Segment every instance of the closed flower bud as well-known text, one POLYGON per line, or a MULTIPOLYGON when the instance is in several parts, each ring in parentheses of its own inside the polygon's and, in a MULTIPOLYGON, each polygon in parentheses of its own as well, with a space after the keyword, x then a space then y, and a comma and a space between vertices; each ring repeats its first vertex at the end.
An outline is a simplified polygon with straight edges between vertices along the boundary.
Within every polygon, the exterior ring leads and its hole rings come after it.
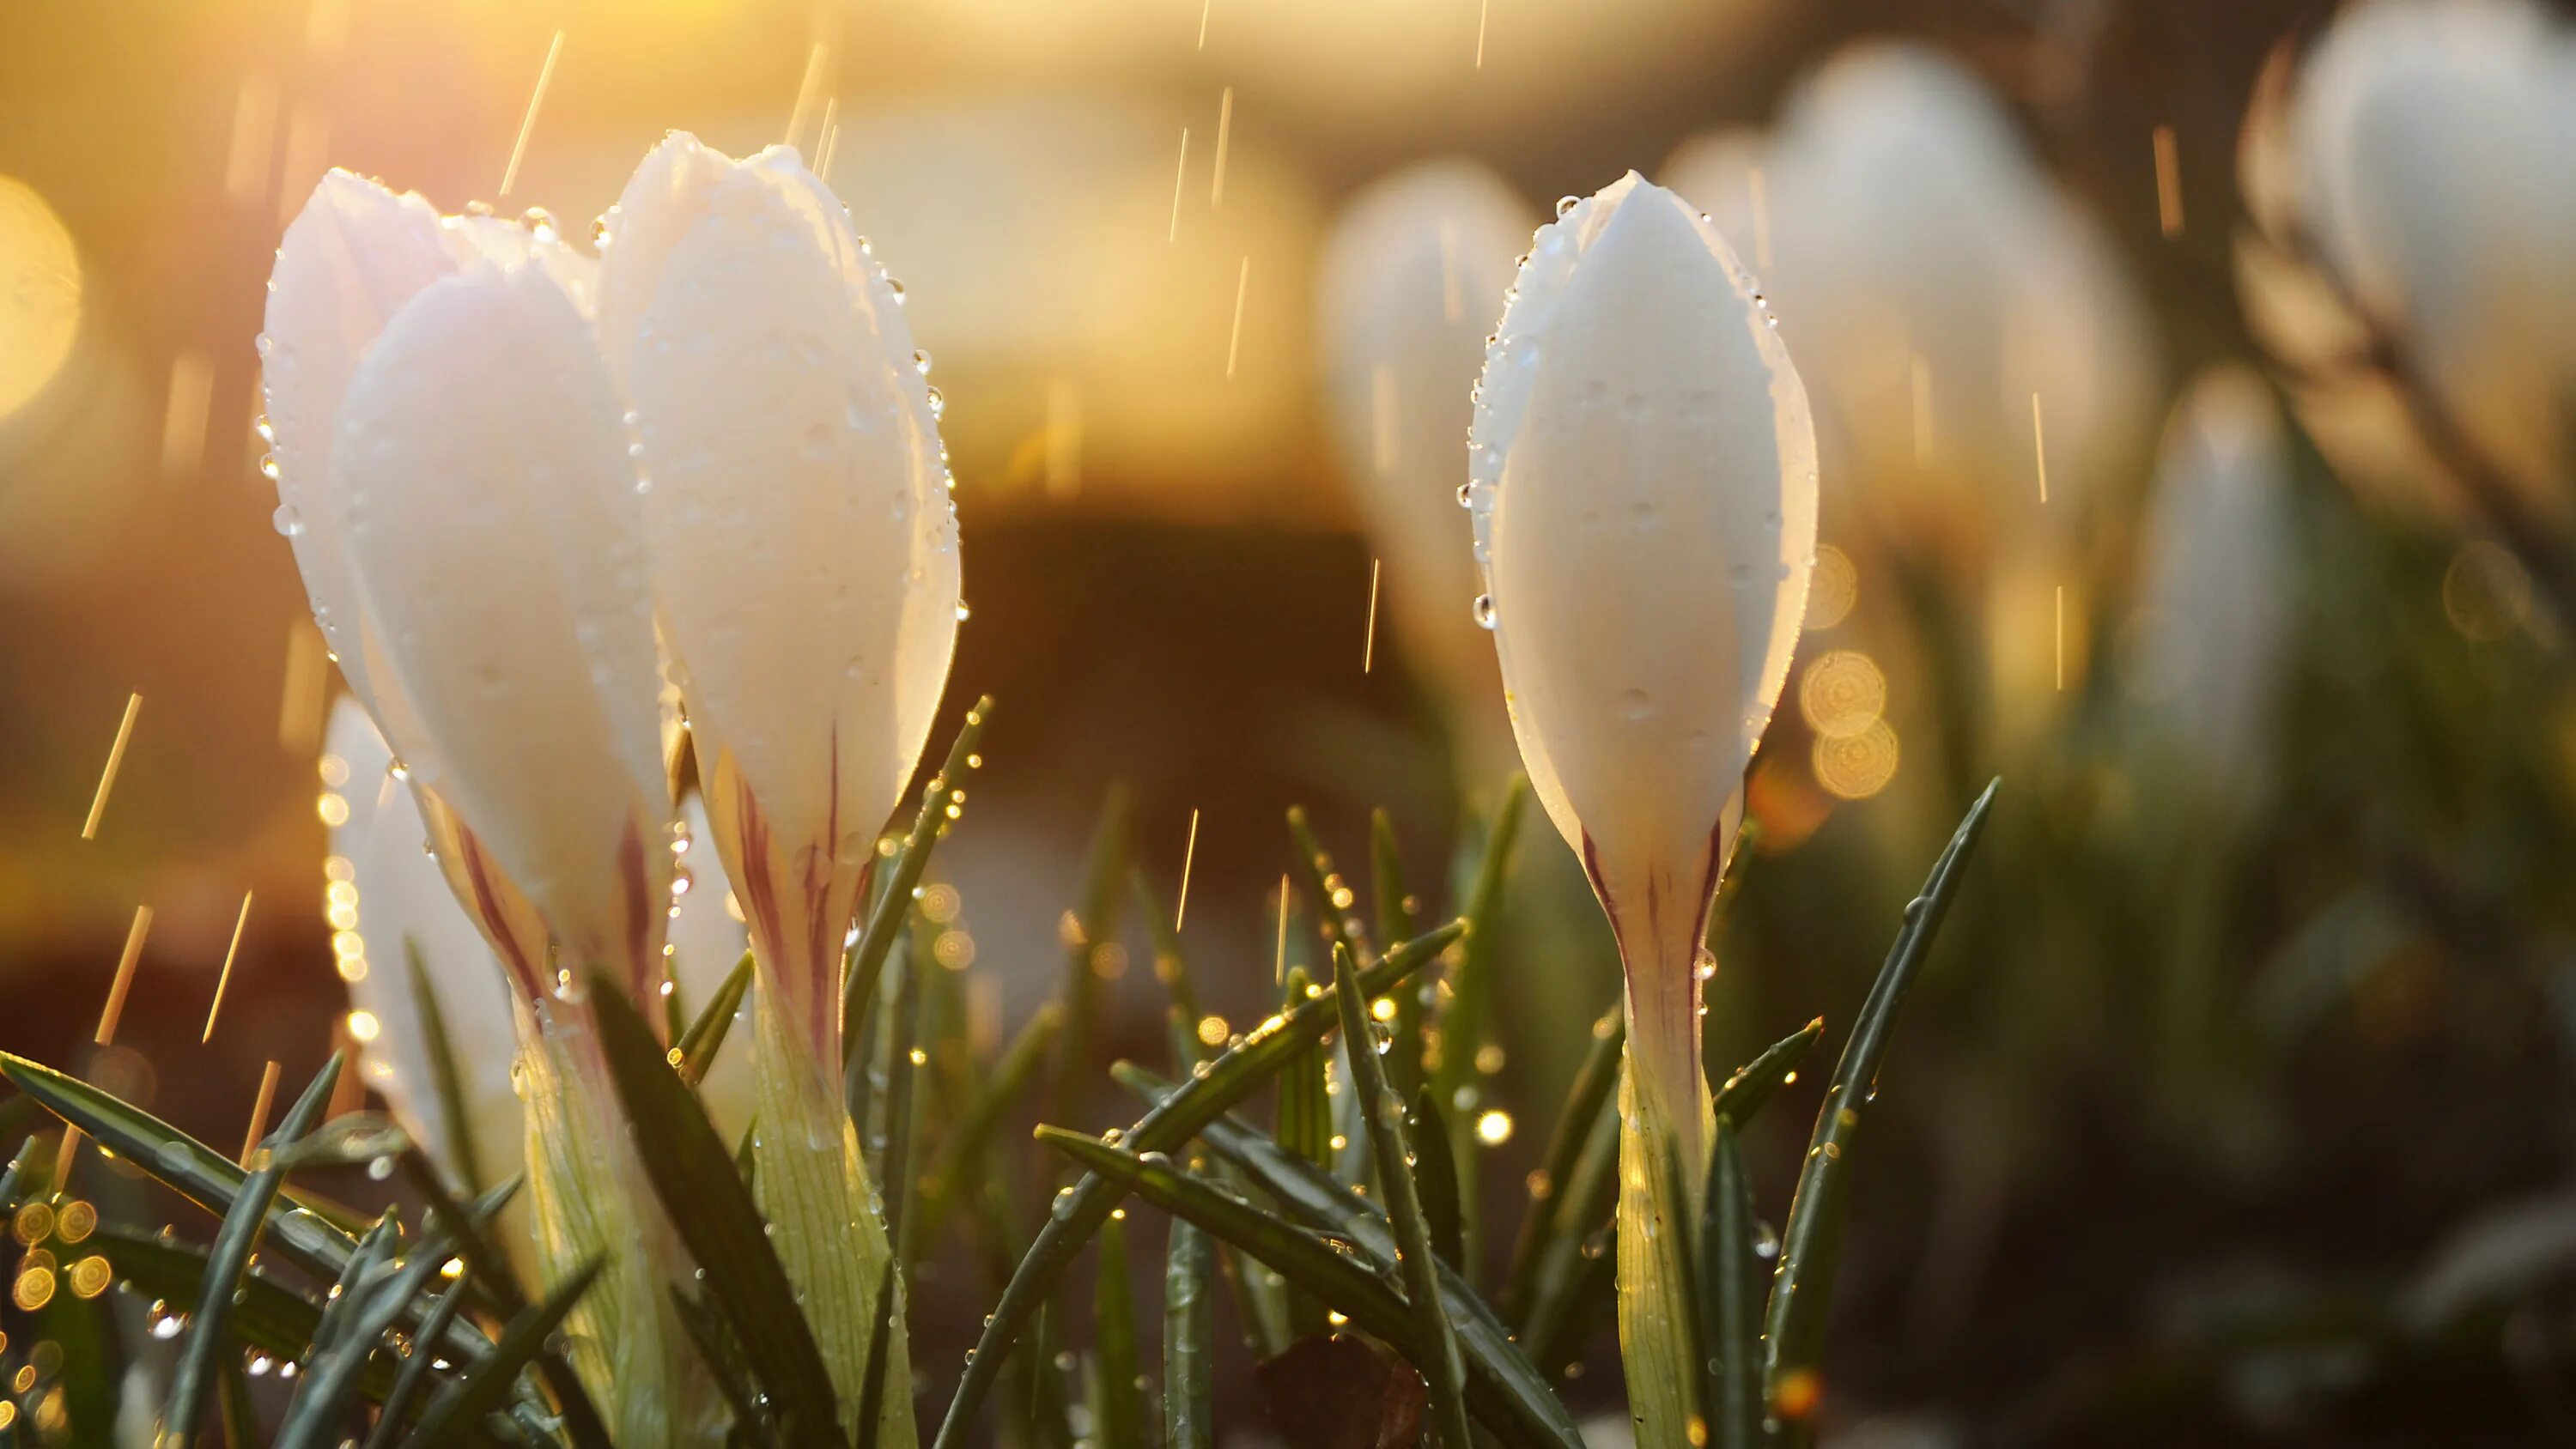
POLYGON ((1442 161, 1409 168, 1372 184, 1347 208, 1328 243, 1318 287, 1319 336, 1335 443, 1373 542, 1382 553, 1385 609, 1407 661, 1434 690, 1477 777, 1494 773, 1474 756, 1508 749, 1492 648, 1464 606, 1482 587, 1467 547, 1468 523, 1456 505, 1467 480, 1464 439, 1474 410, 1470 399, 1496 303, 1513 281, 1513 257, 1529 247, 1535 219, 1505 181, 1470 161, 1442 161))
POLYGON ((2212 804, 2240 819, 2259 802, 2269 772, 2264 768, 2289 653, 2298 584, 2286 439, 2270 389, 2259 375, 2240 367, 2213 369, 2195 380, 2177 406, 2166 432, 2147 523, 2138 627, 2137 678, 2156 736, 2190 774, 2212 804))
MULTIPOLYGON (((1475 545, 1514 727, 1536 794, 1584 864, 1612 924, 1626 969, 1630 1060, 1623 1134, 1622 1333, 1633 1383, 1688 1383, 1687 1308, 1668 1251, 1696 1184, 1670 1180, 1669 1162, 1694 1179, 1705 1156, 1708 1089, 1700 1058, 1698 953, 1715 887, 1742 813, 1745 772, 1782 688, 1804 614, 1818 508, 1815 442, 1805 389, 1728 241, 1677 196, 1631 174, 1542 228, 1486 358, 1470 449, 1475 545)), ((1640 1442, 1681 1443, 1685 1397, 1647 1395, 1640 1442)))

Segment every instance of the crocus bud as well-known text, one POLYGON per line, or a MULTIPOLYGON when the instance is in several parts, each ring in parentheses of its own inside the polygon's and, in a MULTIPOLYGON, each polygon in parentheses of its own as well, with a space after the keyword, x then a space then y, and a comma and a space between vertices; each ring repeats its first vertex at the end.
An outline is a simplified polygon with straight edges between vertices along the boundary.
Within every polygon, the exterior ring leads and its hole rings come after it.
MULTIPOLYGON (((760 970, 753 1049, 759 1119, 755 1182, 848 1414, 863 1402, 887 1244, 840 1087, 843 954, 879 834, 917 763, 946 677, 960 613, 957 533, 926 355, 916 350, 894 289, 831 192, 783 147, 737 162, 674 134, 647 156, 617 204, 601 280, 601 343, 627 394, 649 490, 646 517, 662 634, 687 712, 713 835, 744 909, 760 970)), ((883 1413, 876 1426, 844 1425, 863 1441, 909 1445, 916 1436, 898 1299, 883 1413)))
POLYGON ((1384 555, 1383 592, 1403 655, 1435 693, 1474 778, 1492 778, 1496 762, 1480 758, 1509 750, 1493 651, 1459 604, 1480 589, 1456 498, 1467 482, 1464 438, 1472 417, 1471 388, 1480 366, 1493 303, 1512 281, 1514 256, 1528 247, 1536 219, 1505 181, 1477 163, 1452 159, 1411 167, 1372 184, 1351 203, 1334 230, 1323 260, 1317 303, 1333 436, 1372 540, 1384 555))
POLYGON ((1665 180, 1708 211, 1739 248, 1759 242, 1752 264, 1814 391, 1821 444, 1835 475, 1850 484, 1830 510, 1829 533, 1848 548, 1874 537, 1974 582, 1992 557, 2068 531, 2081 500, 2128 464, 2152 419, 2153 359, 2142 308, 2104 231, 2038 168, 2002 106, 1972 72, 1928 46, 1870 41, 1839 54, 1793 93, 1771 133, 1721 135, 1687 143, 1666 166, 1665 180), (2038 433, 2045 433, 2049 503, 2040 504, 2038 433))
POLYGON ((654 591, 707 789, 711 828, 739 892, 770 987, 837 1074, 840 952, 878 836, 919 759, 945 678, 958 624, 960 564, 933 394, 896 297, 836 198, 783 147, 739 163, 675 134, 648 155, 618 202, 601 279, 601 341, 634 410, 645 476, 654 591))
POLYGON ((2176 407, 2166 432, 2147 524, 2138 625, 2136 681, 2156 736, 2197 783, 2204 798, 2225 814, 2239 818, 2259 800, 2268 775, 2264 754, 2284 680, 2297 586, 2286 441, 2270 388, 2260 376, 2241 366, 2202 373, 2176 407))
POLYGON ((2276 240, 2293 231, 2332 275, 2335 294, 2402 354, 2406 369, 2480 457, 2536 516, 2563 527, 2576 515, 2576 498, 2563 487, 2570 453, 2569 397, 2576 391, 2576 291, 2565 283, 2566 238, 2576 231, 2576 179, 2564 161, 2576 138, 2576 32, 2544 6, 2509 0, 2372 0, 2345 9, 2305 61, 2289 91, 2277 174, 2244 177, 2257 219, 2276 240))
POLYGON ((1674 1386, 1641 1394, 1641 1442, 1682 1443, 1692 1364, 1681 1276, 1668 1257, 1706 1155, 1708 1088, 1700 1062, 1699 953, 1715 888, 1742 813, 1745 772, 1783 685, 1803 617, 1818 520, 1816 449, 1805 389, 1729 242, 1680 198, 1631 174, 1541 228, 1486 358, 1469 450, 1475 548, 1488 587, 1473 609, 1493 629, 1515 732, 1536 794, 1583 862, 1621 947, 1630 1027, 1622 1154, 1621 1323, 1632 1383, 1674 1386))
POLYGON ((440 222, 424 204, 335 173, 324 181, 280 252, 266 330, 282 524, 297 544, 319 620, 338 630, 343 666, 409 771, 442 870, 518 988, 531 1213, 550 1277, 595 1257, 606 1269, 571 1319, 575 1366, 598 1392, 611 1388, 619 1443, 660 1446, 687 1429, 681 1409, 699 1372, 672 1319, 664 1279, 679 1255, 623 1142, 581 999, 595 971, 651 1002, 661 978, 670 873, 668 786, 660 750, 653 623, 644 574, 641 505, 618 397, 580 303, 582 266, 535 229, 519 239, 480 221, 440 222))

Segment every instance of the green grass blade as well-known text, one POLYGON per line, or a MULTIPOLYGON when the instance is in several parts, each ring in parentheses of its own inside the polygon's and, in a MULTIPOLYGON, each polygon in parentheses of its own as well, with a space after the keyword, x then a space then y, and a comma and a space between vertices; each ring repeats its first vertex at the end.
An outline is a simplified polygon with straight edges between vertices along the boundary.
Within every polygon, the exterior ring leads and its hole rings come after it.
POLYGON ((1177 926, 1158 898, 1141 868, 1130 868, 1129 877, 1130 890, 1140 914, 1148 924, 1155 951, 1154 968, 1156 979, 1165 987, 1173 1012, 1194 1028, 1203 1013, 1188 969, 1177 926))
POLYGON ((897 1260, 890 1256, 880 1275, 876 1301, 881 1307, 872 1327, 864 1367, 864 1384, 857 1423, 870 1426, 880 1424, 887 1384, 893 1329, 893 1314, 897 1299, 897 1260))
MULTIPOLYGON (((921 806, 894 859, 885 887, 878 893, 859 940, 849 958, 844 985, 844 1020, 855 1020, 864 1013, 854 1008, 873 1000, 879 976, 895 940, 903 933, 906 918, 935 846, 948 821, 947 810, 962 789, 966 774, 980 762, 975 751, 995 703, 989 694, 968 710, 938 773, 925 785, 921 806)), ((844 1041, 844 1056, 855 1050, 856 1033, 844 1041)))
MULTIPOLYGON (((1775 1396, 1788 1375, 1812 1372, 1818 1360, 1832 1285, 1838 1265, 1847 1189, 1846 1159, 1875 1087, 1875 1078, 1897 1015, 1955 895, 1998 788, 2000 781, 1990 784, 1971 807, 1932 870, 1923 893, 1907 904, 1898 936, 1861 1009, 1826 1092, 1792 1205, 1771 1290, 1766 1319, 1767 1386, 1775 1396)), ((1795 1422, 1785 1426, 1794 1442, 1811 1426, 1795 1422)))
POLYGON ((725 1319, 798 1445, 830 1445, 840 1440, 831 1379, 748 1188, 693 1093, 671 1069, 648 1024, 608 977, 594 979, 590 996, 604 1059, 630 1122, 636 1155, 678 1234, 704 1273, 709 1298, 725 1319))
MULTIPOLYGON (((1335 945, 1335 989, 1353 1082, 1378 1168, 1382 1197, 1397 1236, 1400 1268, 1424 1353, 1416 1362, 1428 1386, 1433 1417, 1443 1449, 1472 1449, 1463 1397, 1465 1372, 1454 1329, 1444 1308, 1431 1229, 1412 1171, 1415 1155, 1403 1131, 1404 1101, 1387 1083, 1375 1047, 1368 998, 1359 987, 1357 961, 1347 945, 1335 945)), ((1428 1143, 1431 1155, 1441 1156, 1445 1140, 1428 1143)), ((1454 1212, 1455 1179, 1449 1181, 1454 1212)))
POLYGON ((1450 1150, 1461 1203, 1462 1271, 1475 1281, 1481 1241, 1478 1210, 1481 1155, 1473 1134, 1473 1100, 1461 1094, 1476 1091, 1482 1071, 1476 1060, 1490 1037, 1490 1003, 1493 997, 1501 894, 1530 789, 1525 776, 1514 775, 1496 809, 1463 914, 1478 925, 1461 944, 1449 977, 1451 992, 1438 1025, 1439 1063, 1433 1077, 1435 1099, 1451 1118, 1450 1150))
MULTIPOLYGON (((1415 1363, 1427 1355, 1413 1310, 1386 1277, 1321 1237, 1228 1194, 1209 1181, 1180 1173, 1163 1154, 1139 1155, 1080 1134, 1041 1127, 1039 1139, 1163 1211, 1195 1223, 1321 1297, 1362 1332, 1378 1338, 1415 1363)), ((1510 1449, 1580 1449, 1581 1440, 1563 1409, 1523 1362, 1516 1378, 1471 1357, 1468 1361, 1467 1401, 1473 1416, 1510 1449)))
MULTIPOLYGON (((1284 1149, 1327 1169, 1334 1163, 1334 1113, 1326 1073, 1330 1051, 1319 1041, 1299 1052, 1279 1074, 1274 1134, 1284 1149)), ((1286 1297, 1291 1339, 1321 1336, 1331 1332, 1326 1308, 1310 1296, 1293 1292, 1286 1297)), ((1292 967, 1287 976, 1282 1011, 1310 999, 1312 983, 1304 967, 1292 967)))
POLYGON ((888 1085, 885 1107, 885 1143, 874 1182, 880 1185, 887 1240, 894 1264, 908 1264, 914 1223, 913 1199, 916 1188, 913 1155, 919 1133, 922 1101, 921 1085, 927 1053, 918 1049, 925 994, 923 987, 925 974, 940 969, 917 928, 898 985, 890 1026, 887 1061, 888 1085))
POLYGON ((365 1449, 388 1449, 428 1382, 438 1355, 433 1346, 460 1312, 467 1296, 472 1269, 469 1263, 466 1274, 440 1295, 424 1320, 424 1334, 412 1346, 388 1392, 382 1396, 379 1417, 366 1442, 365 1449))
POLYGON ((1291 876, 1317 922, 1318 932, 1328 948, 1347 947, 1363 962, 1374 957, 1364 926, 1352 907, 1355 896, 1314 833, 1303 806, 1291 806, 1285 816, 1295 855, 1291 876))
POLYGON ((1752 1062, 1741 1067, 1718 1086, 1714 1096, 1713 1115, 1731 1117, 1740 1127, 1750 1122, 1756 1114, 1801 1066, 1822 1034, 1825 1022, 1819 1017, 1801 1029, 1769 1047, 1752 1062))
MULTIPOLYGON (((1060 1193, 993 1310, 939 1430, 934 1449, 961 1449, 965 1436, 1036 1308, 1052 1290, 1083 1243, 1122 1196, 1125 1189, 1095 1175, 1060 1193)), ((1336 1013, 1332 1003, 1317 999, 1256 1028, 1238 1045, 1205 1065, 1208 1070, 1139 1119, 1122 1139, 1140 1151, 1170 1151, 1184 1144, 1204 1126, 1256 1090, 1301 1050, 1329 1030, 1336 1013)), ((1363 989, 1382 994, 1413 974, 1465 931, 1465 922, 1453 922, 1389 951, 1385 959, 1362 975, 1363 989)))
MULTIPOLYGON (((111 1263, 118 1281, 131 1284, 137 1296, 174 1305, 195 1302, 202 1296, 208 1270, 207 1252, 177 1239, 138 1235, 102 1224, 90 1240, 111 1263)), ((233 1307, 231 1330, 241 1343, 282 1360, 292 1360, 307 1350, 319 1327, 323 1306, 254 1268, 239 1279, 239 1297, 233 1307)))
MULTIPOLYGON (((433 1398, 413 1433, 403 1443, 413 1449, 442 1449, 471 1440, 471 1429, 508 1400, 521 1375, 599 1273, 601 1264, 593 1259, 568 1275, 542 1305, 525 1310, 506 1325, 491 1352, 433 1398)), ((636 1026, 650 1034, 638 1017, 636 1026)))
POLYGON ((1210 1293, 1215 1261, 1212 1243, 1204 1229, 1176 1217, 1171 1223, 1164 1284, 1163 1449, 1212 1449, 1215 1442, 1212 1380, 1213 1334, 1210 1293))
POLYGON ((1761 1274, 1756 1249, 1757 1220, 1749 1182, 1743 1164, 1732 1119, 1718 1117, 1696 1251, 1699 1340, 1708 1378, 1701 1400, 1717 1449, 1757 1449, 1763 1409, 1760 1321, 1761 1274))
POLYGON ((1539 1166, 1530 1181, 1531 1200, 1514 1243, 1499 1304, 1507 1321, 1524 1325, 1538 1265, 1550 1242, 1557 1217, 1553 1209, 1558 1195, 1568 1187, 1587 1140, 1617 1083, 1625 1040, 1625 1008, 1616 1002, 1592 1026, 1592 1044, 1575 1076, 1554 1123, 1539 1166))
POLYGON ((956 1203, 973 1189, 972 1175, 984 1161, 1001 1120, 1024 1096, 1045 1063, 1066 1016, 1059 1002, 1042 1004, 1006 1049, 981 1088, 943 1140, 929 1170, 920 1180, 918 1244, 926 1251, 936 1241, 956 1203))
POLYGON ((1101 1002, 1105 983, 1099 972, 1098 952, 1117 932, 1121 897, 1118 887, 1127 874, 1133 810, 1132 794, 1123 783, 1110 787, 1086 854, 1082 890, 1062 933, 1066 950, 1061 998, 1067 1013, 1066 1051, 1059 1055, 1045 1095, 1044 1114, 1050 1117, 1070 1117, 1085 1087, 1088 1068, 1078 1048, 1101 1039, 1101 1002))
POLYGON ((702 1083, 734 1024, 755 975, 755 959, 747 950, 719 985, 702 1011, 690 1022, 676 1044, 680 1053, 679 1074, 693 1088, 702 1083))
POLYGON ((1533 1361, 1553 1375, 1567 1360, 1584 1315, 1580 1312, 1588 1284, 1608 1285, 1593 1271, 1615 1214, 1618 1192, 1619 1136, 1616 1101, 1603 1102, 1568 1177, 1552 1197, 1550 1208, 1554 1219, 1533 1269, 1517 1330, 1533 1361))
POLYGON ((181 1443, 194 1442, 216 1382, 217 1357, 231 1345, 228 1321, 252 1251, 284 1175, 283 1167, 267 1165, 277 1150, 307 1134, 317 1122, 344 1063, 336 1052, 253 1155, 254 1169, 250 1171, 213 1239, 199 1301, 182 1343, 163 1415, 163 1432, 181 1443))
POLYGON ((481 1194, 486 1184, 472 1118, 463 1084, 464 1076, 453 1048, 442 1006, 415 939, 406 933, 402 942, 411 995, 427 1046, 433 1085, 447 1139, 444 1144, 424 1144, 428 1148, 446 1147, 450 1169, 469 1196, 481 1194))
POLYGON ((736 1434, 765 1432, 773 1428, 761 1414, 741 1356, 719 1316, 709 1306, 672 1286, 669 1291, 675 1314, 735 1419, 730 1431, 736 1434))
POLYGON ((1099 1231, 1095 1289, 1095 1326, 1098 1361, 1098 1382, 1093 1405, 1094 1442, 1103 1449, 1143 1449, 1144 1437, 1137 1329, 1124 1226, 1115 1214, 1099 1231))
MULTIPOLYGON (((1371 876, 1378 940, 1401 941, 1416 935, 1419 904, 1411 891, 1389 813, 1382 808, 1371 812, 1371 876)), ((1418 986, 1395 994, 1396 1008, 1384 1058, 1390 1083, 1409 1100, 1423 1087, 1422 997, 1418 986)))
POLYGON ((1450 1139, 1446 1121, 1426 1085, 1418 1091, 1405 1115, 1405 1140, 1415 1145, 1413 1175, 1435 1255, 1454 1268, 1460 1265, 1463 1255, 1463 1213, 1454 1161, 1445 1149, 1450 1139))
POLYGON ((419 1243, 408 1260, 381 1276, 355 1284, 332 1306, 347 1313, 339 1333, 330 1336, 327 1346, 317 1341, 296 1395, 288 1407, 272 1449, 311 1449, 312 1445, 340 1443, 340 1426, 347 1417, 351 1399, 359 1392, 366 1367, 408 1304, 426 1288, 449 1255, 443 1242, 419 1243))
MULTIPOLYGON (((35 1101, 161 1183, 220 1218, 227 1215, 245 1187, 249 1173, 230 1158, 155 1117, 87 1083, 26 1059, 0 1052, 0 1075, 35 1101)), ((297 1209, 290 1194, 280 1192, 286 1203, 271 1201, 264 1242, 284 1259, 321 1281, 335 1280, 356 1247, 356 1239, 315 1211, 297 1209)))

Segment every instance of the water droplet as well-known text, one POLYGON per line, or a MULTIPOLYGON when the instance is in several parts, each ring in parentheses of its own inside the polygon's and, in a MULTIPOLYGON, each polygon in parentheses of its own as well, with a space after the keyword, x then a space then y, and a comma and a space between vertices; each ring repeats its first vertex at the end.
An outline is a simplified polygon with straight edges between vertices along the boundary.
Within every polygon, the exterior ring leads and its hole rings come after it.
POLYGON ((967 621, 971 616, 970 606, 961 597, 956 606, 956 618, 961 623, 967 621))
POLYGON ((1474 600, 1471 606, 1471 614, 1478 627, 1492 631, 1497 625, 1496 606, 1492 594, 1480 594, 1474 600))
POLYGON ((1555 215, 1560 218, 1565 217, 1580 204, 1581 198, 1573 195, 1567 195, 1559 198, 1555 206, 1555 215))
POLYGON ((1641 721, 1653 713, 1653 706, 1650 696, 1642 689, 1632 688, 1623 692, 1620 697, 1620 708, 1623 717, 1630 721, 1641 721))
POLYGON ((291 505, 282 504, 272 513, 272 525, 278 534, 291 538, 299 536, 304 532, 304 526, 297 510, 291 505))

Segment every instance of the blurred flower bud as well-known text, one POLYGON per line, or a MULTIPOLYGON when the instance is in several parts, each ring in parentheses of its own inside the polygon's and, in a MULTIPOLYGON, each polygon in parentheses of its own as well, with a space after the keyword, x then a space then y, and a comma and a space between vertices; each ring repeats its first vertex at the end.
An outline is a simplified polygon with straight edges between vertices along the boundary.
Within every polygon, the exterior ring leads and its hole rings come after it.
POLYGON ((2413 498, 2452 510, 2460 450, 2513 496, 2499 501, 2563 528, 2576 513, 2564 481, 2570 458, 2569 396, 2576 391, 2576 289, 2564 284, 2566 238, 2576 231, 2576 181, 2563 161, 2576 140, 2576 35, 2543 7, 2506 0, 2375 0, 2346 9, 2295 71, 2288 51, 2277 56, 2249 112, 2239 171, 2254 227, 2239 243, 2239 281, 2258 334, 2301 374, 2300 408, 2338 467, 2366 486, 2402 481, 2413 498), (2425 418, 2408 416, 2409 389, 2437 411, 2441 447, 2426 447, 2425 418))
MULTIPOLYGON (((1746 771, 1784 682, 1806 603, 1818 511, 1815 440, 1804 387, 1729 244, 1679 197, 1631 174, 1542 227, 1485 360, 1470 446, 1471 514, 1487 590, 1474 609, 1493 628, 1513 724, 1536 793, 1585 866, 1616 933, 1626 970, 1630 1068, 1622 1174, 1621 1325, 1631 1384, 1688 1382, 1687 1299, 1664 1253, 1695 1184, 1670 1182, 1671 1161, 1692 1178, 1705 1158, 1708 1089, 1701 1061, 1699 951, 1716 883, 1742 814, 1746 771), (1653 1213, 1668 1231, 1648 1232, 1636 1213, 1653 1213)), ((1682 1443, 1686 1395, 1641 1397, 1642 1442, 1682 1443)))
POLYGON ((1465 436, 1474 411, 1471 396, 1495 302, 1514 279, 1512 257, 1529 246, 1535 220, 1506 182, 1474 162, 1442 161, 1415 166, 1376 182, 1356 197, 1337 225, 1325 252, 1318 292, 1319 329, 1333 437, 1373 543, 1382 551, 1385 604, 1406 658, 1435 692, 1473 775, 1484 778, 1508 755, 1493 649, 1463 607, 1481 588, 1456 496, 1467 483, 1465 436))
POLYGON ((1950 565, 1959 580, 1979 583, 1994 557, 2044 529, 2063 534, 2087 497, 2131 460, 2150 420, 2154 359, 2140 304, 2104 232, 2035 165, 2002 107, 1972 73, 1933 49, 1913 44, 1867 43, 1841 53, 1793 94, 1768 137, 1730 134, 1687 143, 1666 166, 1672 186, 1711 212, 1724 234, 1753 248, 1749 258, 1815 396, 1820 443, 1832 475, 1848 482, 1829 505, 1828 536, 1860 543, 1873 535, 1890 548, 1950 565), (2044 432, 2049 506, 2042 508, 2038 478, 2040 433, 2044 432))
POLYGON ((2165 433, 2145 535, 2136 681, 2148 698, 2155 730, 2212 798, 2238 813, 2260 803, 2266 755, 2288 656, 2296 587, 2286 443, 2270 387, 2251 370, 2238 366, 2213 369, 2196 378, 2176 407, 2165 433))

